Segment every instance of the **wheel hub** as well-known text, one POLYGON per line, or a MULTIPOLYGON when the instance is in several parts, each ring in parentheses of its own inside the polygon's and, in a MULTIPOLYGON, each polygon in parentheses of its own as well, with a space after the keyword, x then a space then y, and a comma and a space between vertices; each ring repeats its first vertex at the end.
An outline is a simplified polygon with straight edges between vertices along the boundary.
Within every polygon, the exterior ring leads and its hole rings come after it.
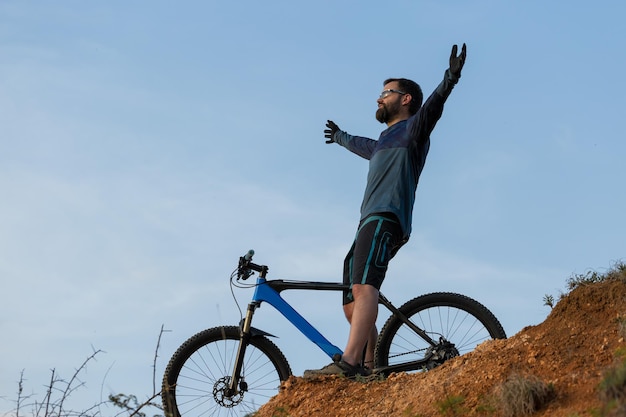
POLYGON ((225 376, 216 381, 213 388, 213 395, 215 400, 220 406, 224 407, 231 408, 236 406, 242 402, 244 397, 244 390, 239 390, 233 393, 230 388, 230 384, 231 376, 225 376))

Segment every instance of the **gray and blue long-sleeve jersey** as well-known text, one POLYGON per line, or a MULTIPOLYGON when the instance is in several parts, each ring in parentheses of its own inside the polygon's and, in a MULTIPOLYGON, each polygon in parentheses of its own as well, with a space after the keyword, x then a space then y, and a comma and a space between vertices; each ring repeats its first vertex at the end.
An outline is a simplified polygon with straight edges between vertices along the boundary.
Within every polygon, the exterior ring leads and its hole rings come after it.
POLYGON ((343 131, 337 131, 333 137, 334 141, 354 153, 370 161, 366 187, 361 208, 361 220, 374 213, 392 213, 396 215, 401 224, 405 239, 409 238, 411 231, 412 215, 417 186, 430 146, 430 135, 442 114, 445 101, 459 79, 446 70, 443 80, 415 114, 408 119, 394 124, 382 132, 378 140, 351 135, 343 131))

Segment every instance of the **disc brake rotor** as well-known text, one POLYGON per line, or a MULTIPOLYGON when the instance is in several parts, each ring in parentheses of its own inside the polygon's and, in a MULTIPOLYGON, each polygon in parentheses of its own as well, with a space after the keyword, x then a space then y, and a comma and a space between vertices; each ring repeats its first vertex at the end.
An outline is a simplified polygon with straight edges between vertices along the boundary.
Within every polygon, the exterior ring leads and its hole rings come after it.
POLYGON ((230 376, 225 376, 216 381, 214 385, 213 391, 213 395, 215 400, 220 406, 230 408, 237 406, 243 399, 244 393, 241 389, 234 395, 229 395, 230 387, 230 376))

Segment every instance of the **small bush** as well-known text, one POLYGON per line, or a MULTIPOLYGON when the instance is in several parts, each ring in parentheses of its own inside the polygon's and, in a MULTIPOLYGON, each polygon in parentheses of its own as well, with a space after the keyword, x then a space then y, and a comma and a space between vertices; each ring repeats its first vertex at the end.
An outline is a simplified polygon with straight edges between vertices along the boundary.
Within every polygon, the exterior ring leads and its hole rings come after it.
POLYGON ((596 271, 589 271, 583 274, 576 274, 566 280, 568 290, 573 290, 580 286, 584 286, 593 284, 604 281, 606 278, 606 276, 596 271))
MULTIPOLYGON (((596 271, 591 271, 581 274, 575 274, 566 280, 566 285, 569 292, 581 286, 585 286, 606 281, 620 281, 626 284, 626 263, 617 260, 609 270, 604 273, 600 273, 596 271)), ((567 293, 561 293, 557 300, 553 295, 549 294, 544 295, 543 299, 544 305, 554 309, 555 303, 561 300, 567 293)))
POLYGON ((599 273, 595 271, 589 271, 583 274, 575 274, 567 280, 567 286, 570 291, 580 286, 590 285, 596 283, 611 280, 620 280, 626 283, 626 263, 619 261, 614 264, 606 273, 599 273))
POLYGON ((554 390, 552 386, 546 384, 535 376, 524 376, 517 374, 513 374, 503 383, 497 388, 495 398, 496 398, 497 406, 502 412, 503 417, 516 417, 529 415, 543 407, 548 402, 554 397, 554 390))
POLYGON ((443 400, 436 402, 436 405, 440 413, 445 416, 450 416, 454 417, 459 416, 465 416, 467 413, 467 409, 463 405, 465 399, 463 396, 453 395, 447 397, 443 400))
POLYGON ((422 414, 415 412, 412 405, 409 405, 402 413, 402 417, 423 417, 422 414))
MULTIPOLYGON (((603 410, 602 415, 609 416, 626 415, 626 359, 622 357, 622 361, 618 366, 611 368, 606 371, 602 380, 599 386, 600 395, 601 399, 605 405, 603 410)), ((618 352, 618 355, 623 355, 623 352, 618 352)))
POLYGON ((545 307, 546 306, 550 306, 548 307, 553 308, 555 304, 555 301, 554 296, 547 294, 545 296, 544 294, 544 299, 543 299, 545 307))

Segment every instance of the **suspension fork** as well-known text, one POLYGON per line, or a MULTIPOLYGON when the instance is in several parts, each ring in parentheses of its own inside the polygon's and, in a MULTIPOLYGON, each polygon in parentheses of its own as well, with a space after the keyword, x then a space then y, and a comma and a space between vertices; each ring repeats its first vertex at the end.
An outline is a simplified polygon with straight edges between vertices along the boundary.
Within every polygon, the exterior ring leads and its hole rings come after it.
MULTIPOLYGON (((228 396, 235 396, 239 391, 241 378, 241 373, 246 349, 252 336, 251 330, 252 320, 256 308, 260 307, 262 301, 253 300, 248 305, 245 318, 244 319, 240 326, 240 340, 228 391, 228 396)), ((259 273, 259 280, 265 280, 268 272, 268 266, 261 266, 261 269, 259 273)))
POLYGON ((236 356, 233 370, 228 392, 230 396, 237 394, 239 391, 239 384, 241 380, 241 372, 243 365, 244 356, 251 337, 251 324, 255 309, 260 306, 260 302, 256 301, 253 301, 248 304, 246 315, 241 324, 240 333, 240 340, 238 350, 236 356))

